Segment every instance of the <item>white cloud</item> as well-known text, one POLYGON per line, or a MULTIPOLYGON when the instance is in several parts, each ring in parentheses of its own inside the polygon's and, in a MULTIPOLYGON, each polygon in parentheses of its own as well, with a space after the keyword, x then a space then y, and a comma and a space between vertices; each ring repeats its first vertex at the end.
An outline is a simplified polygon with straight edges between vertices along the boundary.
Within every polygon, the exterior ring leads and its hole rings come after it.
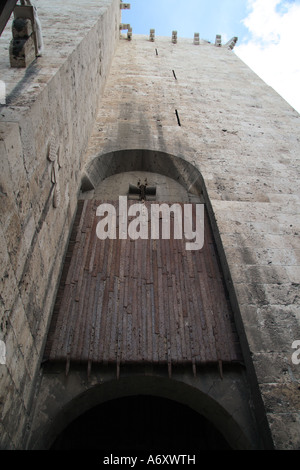
POLYGON ((293 2, 277 0, 248 0, 250 11, 249 15, 243 21, 250 34, 250 39, 235 48, 235 53, 269 85, 273 88, 290 104, 300 113, 300 73, 299 44, 300 4, 293 2))

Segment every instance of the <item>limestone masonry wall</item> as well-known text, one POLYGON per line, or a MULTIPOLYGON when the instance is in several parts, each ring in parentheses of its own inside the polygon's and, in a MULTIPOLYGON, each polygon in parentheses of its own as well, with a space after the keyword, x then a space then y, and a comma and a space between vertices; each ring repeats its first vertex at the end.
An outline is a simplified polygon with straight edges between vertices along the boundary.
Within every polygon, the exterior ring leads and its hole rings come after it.
POLYGON ((6 83, 6 104, 0 106, 0 243, 1 261, 0 284, 0 340, 6 344, 6 363, 0 365, 0 449, 25 449, 29 439, 32 411, 46 336, 82 178, 95 158, 119 151, 151 151, 155 162, 155 151, 176 156, 192 164, 203 176, 211 213, 214 218, 218 245, 222 251, 226 280, 238 313, 237 319, 244 350, 249 349, 275 447, 279 449, 300 449, 300 365, 292 361, 292 342, 300 339, 299 286, 299 189, 300 115, 252 72, 231 50, 201 41, 196 46, 191 39, 178 39, 175 45, 170 38, 156 38, 152 43, 147 36, 132 35, 132 40, 119 38, 120 0, 85 0, 81 2, 70 0, 38 0, 38 11, 44 37, 44 53, 26 69, 11 69, 9 63, 10 23, 0 38, 0 79, 6 83))
POLYGON ((0 366, 0 448, 6 449, 23 448, 30 425, 29 419, 48 325, 64 254, 76 206, 80 184, 81 156, 86 147, 98 104, 106 80, 116 44, 119 39, 120 5, 118 0, 90 0, 82 7, 82 2, 61 1, 49 2, 42 0, 38 2, 38 13, 42 26, 45 52, 26 69, 10 69, 8 48, 11 35, 10 22, 1 37, 0 49, 1 79, 6 83, 6 105, 0 107, 0 205, 1 228, 0 233, 1 267, 0 308, 0 338, 6 344, 6 364, 0 366))
POLYGON ((299 292, 299 192, 300 116, 281 97, 250 70, 231 50, 203 42, 197 47, 191 39, 180 39, 173 45, 170 38, 157 38, 152 43, 147 36, 133 36, 131 42, 121 41, 116 54, 85 159, 87 167, 99 155, 126 149, 136 150, 149 149, 181 157, 194 165, 203 176, 214 217, 226 259, 228 287, 234 293, 233 302, 237 300, 246 340, 249 346, 275 446, 284 449, 300 447, 299 383, 300 366, 292 362, 293 342, 300 339, 299 292))

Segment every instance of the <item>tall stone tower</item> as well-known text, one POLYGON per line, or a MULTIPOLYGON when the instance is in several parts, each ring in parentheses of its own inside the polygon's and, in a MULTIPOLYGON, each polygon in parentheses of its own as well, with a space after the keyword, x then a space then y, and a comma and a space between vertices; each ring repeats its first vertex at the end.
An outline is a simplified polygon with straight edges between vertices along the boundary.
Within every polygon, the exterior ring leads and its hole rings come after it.
POLYGON ((1 189, 0 448, 5 449, 74 449, 78 448, 169 449, 299 449, 300 343, 299 290, 299 114, 239 60, 232 49, 236 40, 224 45, 218 35, 213 45, 197 37, 184 40, 171 31, 169 37, 157 37, 152 29, 147 36, 136 36, 131 26, 122 24, 122 9, 130 7, 119 0, 84 0, 77 3, 39 1, 37 14, 42 27, 43 49, 27 62, 9 58, 12 17, 0 39, 1 80, 5 83, 6 97, 0 108, 1 189), (198 249, 187 250, 185 237, 175 237, 175 227, 185 226, 189 213, 195 227, 200 219, 204 241, 198 249), (159 224, 169 221, 170 234, 154 236, 150 226, 153 206, 160 208, 159 224), (99 221, 112 209, 115 236, 99 237, 99 221), (126 229, 135 226, 136 240, 126 229), (142 220, 147 228, 142 238, 142 220))

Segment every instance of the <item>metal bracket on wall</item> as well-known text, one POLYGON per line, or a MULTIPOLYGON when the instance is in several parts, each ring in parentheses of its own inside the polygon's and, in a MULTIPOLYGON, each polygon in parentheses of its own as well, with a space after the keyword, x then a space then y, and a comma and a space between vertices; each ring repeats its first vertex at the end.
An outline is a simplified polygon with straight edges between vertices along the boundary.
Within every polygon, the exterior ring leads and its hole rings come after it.
POLYGON ((155 197, 156 195, 156 186, 150 187, 148 185, 147 179, 145 179, 144 184, 141 184, 140 180, 138 181, 137 186, 135 186, 131 184, 129 186, 129 195, 138 195, 140 200, 142 201, 146 200, 147 196, 150 196, 155 197))
POLYGON ((59 176, 58 172, 62 166, 61 157, 61 148, 59 144, 57 144, 54 134, 51 134, 50 140, 48 146, 47 158, 52 163, 51 174, 51 181, 54 187, 53 194, 53 207, 56 208, 60 205, 61 200, 61 196, 59 180, 59 176))

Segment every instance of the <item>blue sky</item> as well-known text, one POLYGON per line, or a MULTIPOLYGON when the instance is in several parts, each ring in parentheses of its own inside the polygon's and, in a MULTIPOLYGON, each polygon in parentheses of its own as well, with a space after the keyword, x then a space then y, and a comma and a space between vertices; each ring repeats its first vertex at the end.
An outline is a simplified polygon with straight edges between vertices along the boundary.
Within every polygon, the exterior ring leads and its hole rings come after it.
POLYGON ((130 24, 133 29, 133 34, 149 34, 150 28, 154 28, 156 36, 171 36, 172 30, 176 30, 179 37, 193 38, 194 32, 199 32, 202 39, 214 42, 216 34, 221 34, 223 44, 235 36, 239 37, 234 52, 247 64, 267 83, 271 86, 280 94, 300 113, 300 55, 298 49, 300 21, 300 0, 123 0, 131 5, 130 10, 122 10, 122 22, 130 24))
POLYGON ((150 29, 154 27, 156 35, 165 36, 171 36, 172 30, 177 30, 179 37, 193 38, 194 32, 199 32, 201 37, 207 40, 214 41, 216 34, 225 34, 230 37, 247 34, 247 30, 241 22, 241 19, 247 16, 247 1, 241 0, 136 0, 128 0, 132 9, 123 11, 122 17, 124 23, 130 23, 133 29, 133 33, 140 34, 148 34, 150 29))

